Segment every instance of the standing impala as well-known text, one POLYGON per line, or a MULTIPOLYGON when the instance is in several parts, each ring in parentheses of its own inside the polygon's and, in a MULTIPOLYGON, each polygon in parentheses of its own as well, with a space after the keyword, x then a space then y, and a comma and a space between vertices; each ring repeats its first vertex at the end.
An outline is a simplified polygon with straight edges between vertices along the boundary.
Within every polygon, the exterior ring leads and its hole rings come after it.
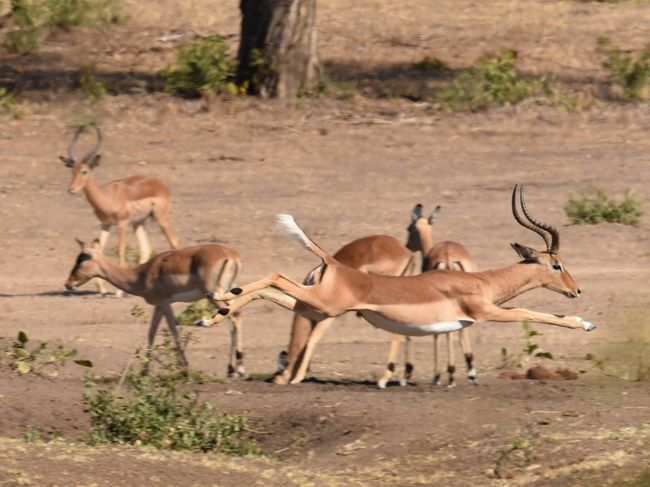
MULTIPOLYGON (((407 247, 411 250, 416 251, 421 250, 423 255, 422 266, 422 272, 434 270, 448 270, 474 272, 478 270, 474 260, 462 244, 452 241, 443 241, 434 245, 431 232, 431 225, 440 211, 439 205, 428 218, 423 216, 422 212, 423 208, 421 204, 417 204, 412 212, 411 223, 408 228, 409 233, 407 247)), ((468 329, 464 328, 459 331, 461 345, 467 367, 467 375, 469 380, 476 385, 477 372, 473 365, 473 354, 471 349, 468 329)), ((448 379, 448 387, 455 387, 454 377, 455 369, 453 346, 453 333, 445 333, 447 342, 447 351, 448 363, 447 367, 448 379)), ((440 385, 439 359, 440 351, 439 334, 433 334, 433 358, 434 370, 433 385, 440 385)))
MULTIPOLYGON (((128 224, 132 224, 139 246, 139 263, 146 262, 151 255, 151 247, 143 225, 147 219, 152 218, 158 223, 172 249, 178 248, 178 239, 170 223, 171 208, 170 193, 167 187, 157 179, 138 175, 114 181, 100 187, 95 180, 93 170, 99 165, 102 136, 99 128, 95 126, 97 138, 96 144, 89 152, 79 159, 75 158, 73 150, 84 127, 78 128, 68 148, 68 157, 60 156, 64 164, 72 170, 73 177, 68 190, 69 194, 76 194, 83 190, 101 225, 99 244, 102 250, 105 246, 111 226, 117 225, 119 242, 118 246, 119 264, 126 266, 126 235, 128 224)), ((105 289, 102 282, 99 290, 105 295, 105 289)))
MULTIPOLYGON (((216 244, 206 244, 168 251, 156 255, 148 261, 133 268, 125 268, 113 263, 103 255, 100 242, 96 239, 91 246, 78 240, 81 250, 65 286, 69 291, 95 277, 106 280, 116 287, 130 294, 143 297, 154 309, 148 334, 148 346, 147 355, 150 354, 159 323, 165 317, 176 346, 180 364, 187 367, 187 361, 178 337, 177 324, 171 304, 175 302, 191 302, 202 298, 209 292, 215 290, 222 292, 229 289, 241 266, 239 253, 227 247, 216 244)), ((241 335, 241 320, 237 313, 232 316, 231 349, 228 371, 230 376, 244 375, 243 350, 241 335)))
MULTIPOLYGON (((281 274, 277 273, 224 294, 211 296, 221 301, 230 301, 229 307, 220 310, 216 321, 237 310, 254 299, 266 299, 291 310, 298 308, 308 309, 315 315, 334 317, 349 311, 358 311, 370 323, 387 331, 409 336, 419 336, 456 331, 476 323, 485 321, 510 322, 528 321, 576 329, 593 330, 595 326, 579 317, 551 314, 520 308, 504 308, 500 305, 529 290, 542 287, 561 293, 570 298, 578 298, 580 290, 570 274, 563 265, 559 255, 559 233, 553 226, 535 220, 528 212, 520 189, 520 204, 526 220, 521 217, 516 206, 517 185, 512 194, 512 209, 515 219, 523 226, 537 233, 544 239, 546 250, 540 251, 515 243, 511 246, 523 260, 507 267, 479 272, 461 272, 442 270, 403 277, 370 275, 341 264, 309 238, 290 215, 279 215, 279 222, 284 229, 300 241, 302 245, 320 258, 322 263, 310 273, 314 278, 303 285, 281 274)), ((309 344, 315 334, 315 329, 309 340, 303 361, 310 363, 309 344)))

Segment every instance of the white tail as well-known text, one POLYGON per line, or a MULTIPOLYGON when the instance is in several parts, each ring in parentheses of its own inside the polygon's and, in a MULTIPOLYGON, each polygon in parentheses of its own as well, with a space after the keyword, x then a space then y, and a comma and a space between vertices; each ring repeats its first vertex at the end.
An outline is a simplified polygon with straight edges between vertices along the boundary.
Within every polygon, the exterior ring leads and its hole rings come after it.
POLYGON ((277 224, 282 231, 295 238, 303 245, 305 249, 309 250, 323 259, 331 256, 310 239, 304 231, 298 225, 292 215, 282 213, 277 215, 277 224))

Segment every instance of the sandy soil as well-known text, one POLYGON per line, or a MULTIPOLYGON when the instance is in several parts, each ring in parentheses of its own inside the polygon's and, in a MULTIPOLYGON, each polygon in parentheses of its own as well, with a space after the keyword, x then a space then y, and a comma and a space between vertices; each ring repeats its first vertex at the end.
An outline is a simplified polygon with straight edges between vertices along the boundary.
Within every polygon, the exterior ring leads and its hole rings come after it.
MULTIPOLYGON (((279 270, 300 279, 316 261, 274 228, 274 214, 290 211, 324 248, 333 251, 354 238, 383 232, 402 239, 414 203, 444 206, 433 237, 462 241, 484 269, 515 262, 509 242, 541 247, 541 240, 515 223, 508 207, 513 184, 526 183, 530 211, 561 228, 563 258, 584 292, 578 301, 541 289, 519 297, 513 304, 543 311, 579 315, 599 325, 593 334, 539 325, 537 343, 556 357, 546 365, 581 370, 578 381, 546 382, 499 380, 502 347, 518 355, 526 342, 520 324, 480 324, 471 329, 481 385, 460 384, 455 390, 431 386, 431 339, 415 339, 415 375, 410 386, 377 390, 371 382, 382 369, 389 337, 354 316, 343 316, 318 347, 308 382, 295 386, 279 387, 259 380, 201 385, 202 396, 222 409, 251 417, 266 456, 246 458, 169 453, 123 447, 91 448, 81 443, 89 429, 82 402, 81 368, 70 365, 52 380, 0 371, 0 482, 6 485, 371 485, 623 485, 624 479, 643 479, 650 451, 650 383, 630 381, 647 356, 650 261, 648 219, 636 228, 618 225, 570 226, 562 208, 570 195, 599 188, 617 196, 629 189, 647 205, 650 181, 648 104, 628 105, 605 103, 586 112, 568 113, 531 104, 476 114, 447 114, 431 111, 427 104, 383 95, 397 91, 424 93, 432 80, 422 80, 407 67, 425 55, 436 56, 459 68, 500 47, 517 47, 524 70, 555 75, 570 89, 602 90, 604 77, 593 49, 597 35, 612 35, 624 47, 639 48, 647 38, 645 3, 614 4, 532 1, 440 2, 434 13, 426 0, 407 11, 388 2, 369 2, 348 8, 340 1, 323 2, 319 10, 323 62, 336 74, 359 87, 351 100, 304 99, 288 104, 247 99, 176 100, 156 91, 155 71, 171 60, 174 44, 155 40, 166 33, 186 33, 186 38, 218 31, 236 46, 238 32, 236 2, 213 14, 206 2, 192 2, 201 20, 173 2, 144 19, 141 4, 131 4, 131 23, 101 32, 82 29, 55 35, 37 55, 0 58, 1 78, 22 88, 26 115, 20 120, 3 119, 0 128, 0 336, 13 337, 22 329, 32 339, 70 346, 94 362, 94 372, 109 378, 119 376, 135 347, 145 342, 146 326, 130 316, 134 305, 149 309, 138 297, 102 298, 93 293, 63 296, 63 284, 78 252, 74 238, 91 239, 98 234, 98 223, 84 198, 66 194, 70 173, 59 161, 80 110, 91 110, 101 121, 106 141, 97 177, 102 183, 134 173, 154 175, 167 182, 173 193, 173 222, 183 245, 215 241, 237 248, 244 258, 243 283, 279 270), (75 69, 92 61, 114 93, 91 109, 68 87, 75 69), (21 439, 29 427, 62 434, 63 442, 25 444, 21 439), (605 375, 584 358, 587 353, 611 358, 605 375)), ((288 343, 291 314, 270 304, 255 303, 244 314, 247 371, 266 374, 275 370, 277 353, 288 343)), ((188 355, 193 367, 224 378, 229 338, 226 327, 193 330, 188 355)), ((156 249, 166 248, 161 233, 153 226, 148 229, 156 249)))

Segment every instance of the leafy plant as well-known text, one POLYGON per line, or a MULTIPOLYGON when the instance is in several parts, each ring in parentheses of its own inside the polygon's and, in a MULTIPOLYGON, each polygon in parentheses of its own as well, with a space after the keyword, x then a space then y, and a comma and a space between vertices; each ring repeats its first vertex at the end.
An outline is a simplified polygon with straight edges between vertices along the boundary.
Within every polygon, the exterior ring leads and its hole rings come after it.
POLYGON ((12 0, 11 16, 15 26, 13 30, 7 34, 4 45, 8 51, 18 53, 31 52, 37 48, 40 40, 45 34, 44 29, 68 29, 73 26, 85 25, 90 26, 99 26, 121 22, 126 18, 122 12, 122 5, 120 0, 12 0))
POLYGON ((178 324, 184 326, 193 326, 196 321, 203 319, 208 319, 217 313, 217 309, 211 302, 206 299, 202 299, 193 303, 190 303, 176 318, 178 324))
POLYGON ((324 96, 342 100, 353 98, 357 93, 355 88, 347 81, 322 76, 310 87, 301 91, 298 95, 298 98, 324 96))
MULTIPOLYGON (((83 400, 90 417, 90 432, 88 440, 90 444, 115 443, 152 446, 161 449, 198 451, 202 452, 213 451, 239 455, 259 452, 259 447, 250 437, 245 418, 232 414, 218 413, 212 404, 199 400, 198 392, 187 388, 194 382, 188 382, 192 375, 175 372, 174 354, 163 353, 161 371, 155 374, 128 373, 126 378, 127 394, 121 395, 110 389, 98 389, 96 377, 86 376, 83 400)), ((171 345, 167 339, 162 348, 171 351, 171 345)))
POLYGON ((538 344, 534 342, 532 338, 536 336, 541 336, 541 333, 532 328, 528 322, 523 322, 522 326, 526 340, 522 351, 518 354, 513 356, 509 354, 508 350, 504 347, 501 348, 501 363, 500 368, 513 368, 520 367, 534 358, 553 359, 552 353, 542 350, 538 344))
POLYGON ((509 50, 503 50, 498 56, 480 59, 475 66, 461 73, 452 81, 450 85, 442 88, 436 93, 436 101, 440 106, 453 111, 472 111, 483 110, 494 104, 499 105, 513 105, 529 97, 543 93, 545 89, 545 82, 540 79, 521 79, 514 66, 517 55, 515 51, 509 50))
POLYGON ((233 82, 237 62, 228 55, 228 47, 224 39, 217 34, 206 38, 199 42, 186 44, 180 47, 177 53, 175 64, 164 69, 160 73, 166 81, 165 88, 170 93, 186 97, 197 97, 208 91, 221 92, 226 91, 235 94, 240 92, 233 82))
POLYGON ((600 37, 597 42, 597 51, 606 56, 606 60, 601 65, 608 71, 612 81, 622 88, 625 98, 634 101, 643 101, 646 97, 644 92, 650 80, 650 48, 646 48, 635 58, 629 53, 621 49, 612 43, 608 37, 600 37))
POLYGON ((433 57, 426 56, 419 61, 415 62, 412 66, 415 70, 426 73, 441 73, 445 72, 449 70, 448 66, 442 61, 440 59, 433 57))
POLYGON ((583 193, 580 197, 575 197, 571 196, 565 206, 565 212, 574 224, 597 224, 605 222, 610 222, 619 223, 627 225, 637 225, 643 215, 643 211, 641 202, 633 197, 629 191, 626 192, 622 200, 618 202, 610 199, 602 189, 598 189, 594 197, 589 197, 583 193))
POLYGON ((93 66, 85 66, 80 69, 79 76, 79 86, 86 99, 91 103, 98 103, 107 93, 106 87, 102 82, 98 80, 93 66))
MULTIPOLYGON (((61 367, 65 364, 67 359, 73 359, 77 353, 75 349, 69 348, 59 345, 52 350, 48 350, 49 346, 47 342, 42 342, 30 349, 29 344, 29 339, 24 331, 19 331, 17 338, 6 343, 0 343, 0 352, 2 352, 2 362, 13 370, 21 374, 34 373, 38 375, 56 376, 61 367)), ((74 363, 86 367, 92 367, 92 362, 85 359, 75 359, 74 363)))
POLYGON ((18 103, 12 94, 4 87, 0 87, 0 106, 4 111, 8 113, 14 118, 20 118, 22 113, 20 107, 18 103))

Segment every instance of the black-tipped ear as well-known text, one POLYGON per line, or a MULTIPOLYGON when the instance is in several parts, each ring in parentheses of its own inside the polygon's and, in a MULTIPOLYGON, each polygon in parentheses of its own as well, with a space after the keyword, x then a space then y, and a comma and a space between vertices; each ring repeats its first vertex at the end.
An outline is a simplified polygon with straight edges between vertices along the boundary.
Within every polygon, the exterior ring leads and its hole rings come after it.
POLYGON ((84 250, 85 246, 85 242, 84 242, 78 238, 75 237, 75 241, 77 242, 81 249, 82 250, 84 250))
POLYGON ((64 163, 65 166, 70 168, 74 166, 74 160, 64 156, 59 156, 60 160, 64 163))
POLYGON ((428 220, 428 223, 431 224, 438 218, 440 214, 442 209, 440 205, 437 205, 430 216, 428 220))
POLYGON ((418 203, 419 204, 416 204, 411 213, 411 217, 412 221, 416 221, 418 219, 422 217, 422 212, 423 208, 422 204, 418 203))
POLYGON ((534 250, 530 248, 517 243, 512 243, 511 245, 515 252, 527 262, 533 262, 540 263, 534 250))
POLYGON ((91 245, 92 250, 99 251, 101 250, 100 241, 98 238, 95 238, 92 243, 92 247, 91 245))
POLYGON ((101 156, 100 154, 96 154, 88 163, 88 165, 92 168, 94 168, 98 166, 100 162, 101 156))

